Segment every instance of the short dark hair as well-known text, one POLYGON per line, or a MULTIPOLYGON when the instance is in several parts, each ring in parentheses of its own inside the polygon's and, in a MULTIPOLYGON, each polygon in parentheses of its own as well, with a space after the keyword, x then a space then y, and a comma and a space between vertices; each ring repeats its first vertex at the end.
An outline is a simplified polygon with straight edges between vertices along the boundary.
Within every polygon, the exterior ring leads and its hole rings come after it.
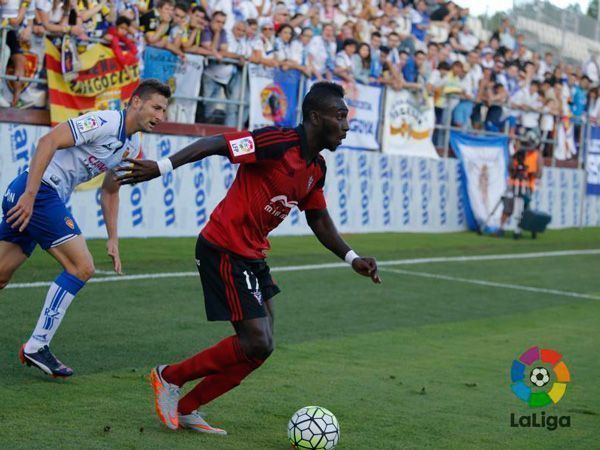
POLYGON ((137 96, 144 100, 148 99, 151 95, 155 94, 159 94, 168 99, 171 97, 171 90, 169 86, 163 83, 157 79, 144 79, 138 86, 134 91, 131 96, 131 98, 137 96))
POLYGON ((371 33, 371 38, 376 37, 382 38, 382 36, 380 32, 376 31, 375 31, 371 33))
POLYGON ((416 56, 420 54, 423 54, 421 55, 426 56, 425 52, 424 52, 421 50, 417 50, 414 54, 414 56, 416 56))
POLYGON ((439 63, 437 69, 440 70, 450 70, 450 66, 446 61, 442 61, 440 62, 439 63))
POLYGON ((304 98, 302 105, 303 120, 307 120, 311 111, 320 111, 327 107, 329 101, 333 98, 343 98, 345 94, 342 86, 334 82, 322 81, 323 82, 318 82, 313 85, 308 93, 304 98))
POLYGON ((164 5, 168 4, 172 6, 176 5, 174 0, 158 0, 156 7, 158 9, 162 8, 164 5))
POLYGON ((179 1, 175 4, 175 9, 180 9, 180 10, 188 12, 189 8, 187 4, 187 3, 179 1))
POLYGON ((350 38, 343 40, 342 48, 344 49, 348 46, 353 45, 356 47, 358 43, 357 42, 355 39, 350 38))
POLYGON ((124 16, 119 16, 116 21, 116 25, 117 27, 123 24, 127 25, 128 27, 131 25, 131 21, 128 17, 124 16))

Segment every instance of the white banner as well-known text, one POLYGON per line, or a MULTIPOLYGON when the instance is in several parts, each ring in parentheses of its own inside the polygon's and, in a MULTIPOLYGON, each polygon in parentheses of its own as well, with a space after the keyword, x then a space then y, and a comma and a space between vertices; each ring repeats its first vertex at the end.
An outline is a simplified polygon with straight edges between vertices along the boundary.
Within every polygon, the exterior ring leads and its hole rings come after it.
POLYGON ((433 102, 433 98, 425 95, 420 91, 410 91, 406 90, 398 91, 387 89, 385 104, 384 127, 382 151, 386 153, 439 159, 439 156, 432 142, 432 136, 435 124, 435 116, 433 102))
MULTIPOLYGON (((382 100, 384 89, 379 86, 369 86, 358 83, 349 83, 336 78, 334 81, 342 85, 345 92, 345 100, 349 109, 348 119, 350 128, 344 141, 341 148, 357 150, 380 150, 379 129, 381 125, 381 116, 382 100)), ((317 80, 311 80, 306 83, 305 89, 306 94, 317 80)))
MULTIPOLYGON (((195 97, 199 95, 200 86, 204 65, 204 57, 200 55, 190 54, 186 54, 186 63, 178 61, 174 76, 175 86, 175 95, 191 97, 195 97)), ((168 108, 168 120, 173 122, 182 123, 195 123, 196 110, 197 104, 196 100, 173 99, 168 108)))
POLYGON ((274 81, 274 69, 261 65, 253 64, 249 64, 248 69, 248 74, 250 98, 250 110, 249 129, 253 130, 267 126, 272 126, 274 122, 271 111, 278 108, 278 105, 274 104, 277 100, 278 96, 271 94, 267 88, 273 85, 274 81))
MULTIPOLYGON (((438 160, 366 152, 339 150, 334 153, 323 151, 328 167, 325 191, 329 211, 341 232, 350 233, 383 232, 428 232, 459 231, 467 229, 465 202, 461 194, 462 187, 458 160, 438 160)), ((188 165, 150 182, 122 188, 120 192, 119 233, 121 237, 179 236, 194 236, 200 231, 233 182, 237 169, 225 157, 213 157, 188 165)), ((533 198, 533 208, 549 212, 554 217, 549 227, 558 228, 578 226, 583 211, 582 224, 588 226, 600 226, 600 196, 583 196, 584 172, 571 169, 545 168, 539 190, 533 198)), ((38 139, 49 128, 0 123, 0 193, 4 193, 8 185, 16 175, 27 168, 38 139)), ((68 203, 85 236, 91 238, 105 237, 106 233, 100 205, 100 189, 74 192, 68 203)), ((142 139, 146 158, 157 159, 173 154, 197 138, 167 135, 145 134, 142 139)), ((275 230, 274 235, 291 235, 310 234, 304 214, 294 209, 280 227, 275 230)))

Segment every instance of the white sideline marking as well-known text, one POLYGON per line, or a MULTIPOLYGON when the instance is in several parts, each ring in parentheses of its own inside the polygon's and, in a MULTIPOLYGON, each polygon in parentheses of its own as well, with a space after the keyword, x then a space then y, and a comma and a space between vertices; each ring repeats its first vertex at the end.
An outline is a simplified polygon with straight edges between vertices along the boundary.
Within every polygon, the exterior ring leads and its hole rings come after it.
MULTIPOLYGON (((448 262, 459 262, 526 259, 584 255, 593 255, 600 254, 600 249, 593 249, 589 250, 575 250, 544 252, 467 256, 441 257, 421 258, 379 261, 378 267, 448 262)), ((198 272, 167 272, 165 273, 151 273, 131 275, 112 276, 108 276, 100 278, 93 278, 87 283, 100 283, 116 281, 124 281, 152 279, 188 277, 194 277, 198 276, 198 272)), ((332 263, 288 266, 276 267, 271 268, 271 272, 289 272, 349 267, 346 263, 342 262, 332 263)), ((50 286, 51 282, 41 282, 19 283, 9 284, 5 289, 18 289, 42 287, 50 286)))
POLYGON ((471 284, 492 287, 519 290, 538 293, 543 293, 561 296, 596 300, 600 300, 600 297, 591 295, 578 293, 574 292, 543 288, 532 287, 528 286, 505 283, 494 282, 482 280, 464 278, 432 273, 424 272, 411 271, 399 269, 384 269, 384 272, 390 272, 398 274, 422 277, 471 284))

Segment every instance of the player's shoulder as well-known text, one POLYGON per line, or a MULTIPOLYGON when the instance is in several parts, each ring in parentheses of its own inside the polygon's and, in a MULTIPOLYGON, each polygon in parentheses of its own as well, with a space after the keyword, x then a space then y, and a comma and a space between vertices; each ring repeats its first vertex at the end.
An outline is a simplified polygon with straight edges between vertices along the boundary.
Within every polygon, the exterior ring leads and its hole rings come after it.
POLYGON ((121 111, 107 110, 100 110, 86 113, 76 118, 70 119, 73 127, 80 133, 85 133, 94 132, 94 134, 110 135, 113 134, 117 136, 119 131, 124 125, 124 118, 121 111))
POLYGON ((297 130, 293 128, 269 126, 252 131, 252 135, 257 151, 258 159, 281 159, 290 149, 301 146, 301 137, 297 130))

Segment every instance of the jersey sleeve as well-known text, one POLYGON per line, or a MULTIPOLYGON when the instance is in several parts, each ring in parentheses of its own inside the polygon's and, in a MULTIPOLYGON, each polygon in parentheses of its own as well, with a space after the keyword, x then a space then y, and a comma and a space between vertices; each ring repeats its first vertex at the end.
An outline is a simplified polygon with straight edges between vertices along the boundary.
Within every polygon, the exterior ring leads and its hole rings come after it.
POLYGON ((323 189, 325 181, 326 173, 326 167, 324 159, 319 155, 318 163, 321 168, 322 173, 321 177, 309 194, 298 203, 298 207, 301 211, 310 210, 316 210, 325 209, 327 205, 323 189))
POLYGON ((89 144, 107 136, 113 135, 120 136, 120 130, 124 127, 123 120, 123 116, 120 112, 114 111, 94 111, 75 118, 69 119, 67 122, 69 126, 76 146, 84 144, 89 144), (119 135, 116 134, 119 129, 119 135))
POLYGON ((229 160, 234 164, 249 163, 255 163, 261 160, 270 159, 276 159, 282 155, 291 146, 298 144, 298 134, 292 129, 288 129, 276 127, 264 127, 251 132, 246 131, 227 133, 223 134, 227 143, 229 160))

